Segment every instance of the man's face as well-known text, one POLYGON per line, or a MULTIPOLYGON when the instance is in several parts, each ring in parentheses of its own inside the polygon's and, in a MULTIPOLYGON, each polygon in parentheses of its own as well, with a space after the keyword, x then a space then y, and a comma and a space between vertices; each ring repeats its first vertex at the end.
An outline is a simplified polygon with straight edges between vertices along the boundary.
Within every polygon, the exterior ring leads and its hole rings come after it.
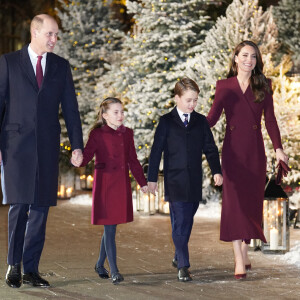
POLYGON ((46 52, 53 52, 55 46, 57 41, 58 33, 58 26, 56 22, 52 19, 49 18, 45 18, 42 27, 39 29, 34 29, 34 40, 35 48, 40 52, 37 54, 41 55, 45 53, 46 52))

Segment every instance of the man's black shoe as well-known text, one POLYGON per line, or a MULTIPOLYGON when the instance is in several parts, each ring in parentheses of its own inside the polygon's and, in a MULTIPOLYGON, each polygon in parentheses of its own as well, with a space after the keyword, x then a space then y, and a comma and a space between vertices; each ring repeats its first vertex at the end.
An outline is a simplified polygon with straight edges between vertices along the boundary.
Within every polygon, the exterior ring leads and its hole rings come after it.
POLYGON ((21 272, 21 266, 20 264, 16 264, 14 265, 9 265, 8 268, 6 276, 6 282, 8 286, 14 288, 18 288, 20 287, 22 283, 21 272))
POLYGON ((50 286, 49 282, 45 280, 37 273, 30 272, 23 275, 23 284, 28 284, 33 286, 34 287, 48 287, 50 286))

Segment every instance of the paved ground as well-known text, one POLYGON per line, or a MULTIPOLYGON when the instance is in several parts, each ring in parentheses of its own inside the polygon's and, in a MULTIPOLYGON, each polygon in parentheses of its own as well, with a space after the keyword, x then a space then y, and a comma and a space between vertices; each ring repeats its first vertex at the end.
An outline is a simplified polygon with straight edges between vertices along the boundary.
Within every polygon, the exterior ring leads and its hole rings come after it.
MULTIPOLYGON (((125 281, 116 287, 108 280, 100 279, 93 269, 98 256, 99 242, 103 227, 90 225, 90 207, 75 206, 66 201, 59 201, 58 207, 51 208, 48 221, 46 242, 40 266, 40 270, 51 284, 51 288, 47 289, 31 288, 25 285, 18 289, 11 289, 5 283, 7 240, 7 207, 0 206, 0 299, 53 299, 57 300, 64 299, 122 299, 131 300, 140 299, 144 300, 157 299, 300 299, 300 270, 290 265, 284 265, 276 255, 265 255, 260 252, 250 252, 253 268, 245 281, 236 281, 233 276, 233 255, 230 243, 223 243, 218 240, 219 232, 219 221, 200 218, 196 218, 191 238, 190 250, 191 269, 194 281, 186 283, 177 282, 176 271, 171 265, 173 248, 170 236, 170 222, 168 216, 157 215, 149 217, 136 215, 134 223, 120 225, 117 230, 118 263, 120 271, 125 276, 125 281)), ((300 230, 291 230, 291 236, 292 242, 300 238, 300 230)))

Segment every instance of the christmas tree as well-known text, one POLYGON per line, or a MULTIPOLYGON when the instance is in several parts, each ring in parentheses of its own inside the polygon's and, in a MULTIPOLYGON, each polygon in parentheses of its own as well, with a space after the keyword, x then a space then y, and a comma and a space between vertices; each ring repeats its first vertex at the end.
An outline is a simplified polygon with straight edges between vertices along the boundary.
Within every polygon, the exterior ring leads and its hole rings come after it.
MULTIPOLYGON (((281 135, 283 147, 285 152, 289 157, 289 165, 292 169, 284 179, 285 184, 295 183, 300 180, 300 123, 299 119, 300 113, 300 78, 285 76, 292 66, 289 56, 283 56, 281 63, 276 68, 271 60, 271 56, 270 55, 266 57, 266 65, 265 72, 268 77, 272 79, 274 105, 274 109, 281 135)), ((266 154, 268 161, 267 166, 271 172, 272 160, 274 157, 274 148, 264 126, 263 127, 263 132, 265 144, 266 154)))
POLYGON ((300 0, 281 0, 278 5, 274 7, 273 11, 276 24, 278 28, 278 39, 281 44, 280 53, 290 53, 296 70, 300 69, 300 0))
MULTIPOLYGON (((61 21, 62 31, 58 45, 58 54, 69 60, 72 70, 73 78, 77 95, 83 128, 84 139, 87 138, 90 125, 95 122, 97 113, 99 109, 100 100, 102 100, 96 92, 96 86, 108 69, 110 64, 115 60, 115 50, 119 49, 122 32, 118 30, 120 26, 118 22, 112 18, 111 9, 112 1, 98 0, 71 1, 59 0, 62 8, 58 11, 58 15, 61 21)), ((62 136, 65 137, 65 129, 62 136)))
POLYGON ((135 139, 138 150, 139 159, 144 159, 148 156, 155 128, 161 115, 167 112, 174 104, 172 100, 174 87, 178 77, 174 70, 177 65, 182 63, 199 51, 199 45, 204 37, 205 31, 210 25, 208 18, 204 16, 204 9, 209 1, 197 0, 178 1, 164 0, 158 0, 148 1, 142 0, 138 2, 127 1, 128 13, 132 13, 135 23, 133 30, 126 38, 123 44, 121 66, 114 65, 106 81, 111 83, 110 92, 114 94, 119 93, 126 104, 126 124, 135 130, 135 139))

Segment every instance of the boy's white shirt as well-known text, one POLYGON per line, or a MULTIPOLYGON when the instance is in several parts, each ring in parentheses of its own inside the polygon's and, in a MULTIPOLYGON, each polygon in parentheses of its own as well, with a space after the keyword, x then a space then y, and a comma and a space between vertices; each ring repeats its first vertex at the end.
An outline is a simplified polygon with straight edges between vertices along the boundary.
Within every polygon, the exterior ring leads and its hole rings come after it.
MULTIPOLYGON (((183 123, 185 119, 185 116, 183 114, 185 113, 183 112, 176 106, 177 111, 183 123)), ((190 120, 190 113, 188 113, 188 123, 190 120)))

